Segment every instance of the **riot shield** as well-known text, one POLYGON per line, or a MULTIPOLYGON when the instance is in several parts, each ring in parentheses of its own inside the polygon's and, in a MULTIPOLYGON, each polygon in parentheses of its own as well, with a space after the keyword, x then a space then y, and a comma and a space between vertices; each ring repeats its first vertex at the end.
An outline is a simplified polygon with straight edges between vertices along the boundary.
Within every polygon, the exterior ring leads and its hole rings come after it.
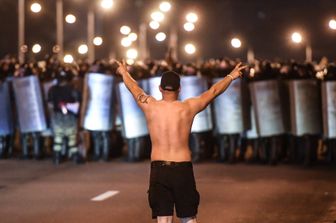
POLYGON ((157 100, 161 100, 162 99, 162 95, 159 89, 160 84, 161 80, 161 77, 153 77, 148 79, 148 93, 157 100))
POLYGON ((0 136, 12 134, 13 132, 13 125, 12 108, 10 100, 9 84, 6 80, 5 82, 0 83, 0 136))
POLYGON ((121 108, 121 112, 123 127, 123 136, 128 139, 148 135, 148 131, 146 121, 144 114, 140 108, 137 104, 132 95, 126 87, 124 83, 119 83, 118 86, 119 102, 121 108))
MULTIPOLYGON (((215 99, 213 104, 215 119, 215 125, 218 133, 223 134, 237 134, 241 133, 247 129, 244 125, 243 106, 242 96, 241 81, 242 80, 238 79, 231 83, 224 93, 220 95, 215 99)), ((217 78, 212 80, 214 84, 223 78, 217 78)))
POLYGON ((322 101, 323 121, 323 132, 325 137, 328 138, 336 138, 336 81, 327 81, 322 83, 322 101))
POLYGON ((321 109, 320 92, 318 84, 316 80, 290 80, 289 83, 290 96, 291 118, 291 131, 293 135, 300 136, 306 134, 318 134, 322 133, 322 118, 321 109))
POLYGON ((258 134, 256 124, 256 120, 254 110, 251 106, 250 111, 250 116, 251 124, 250 128, 251 127, 246 133, 246 137, 249 139, 254 139, 259 137, 258 134))
POLYGON ((250 82, 249 86, 252 102, 256 120, 256 124, 258 135, 262 137, 266 137, 285 133, 285 129, 282 109, 281 107, 278 82, 277 80, 265 80, 267 81, 262 81, 250 82))
MULTIPOLYGON (((192 97, 196 97, 200 95, 205 91, 208 89, 207 83, 206 79, 195 76, 184 76, 182 77, 181 78, 181 85, 180 100, 185 100, 192 97)), ((212 119, 210 106, 208 106, 208 107, 196 115, 193 121, 192 127, 191 129, 191 133, 196 133, 200 132, 211 131, 213 127, 212 123, 212 119)))
POLYGON ((39 80, 36 76, 27 76, 29 77, 15 78, 13 80, 13 86, 15 97, 18 116, 20 131, 23 133, 44 131, 47 127, 46 123, 46 119, 43 105, 42 96, 39 80))
POLYGON ((94 131, 108 131, 112 129, 114 120, 113 97, 114 83, 115 79, 114 76, 97 73, 90 73, 86 75, 84 82, 84 92, 83 96, 82 103, 83 104, 81 114, 83 114, 83 118, 81 120, 81 124, 84 129, 94 131))

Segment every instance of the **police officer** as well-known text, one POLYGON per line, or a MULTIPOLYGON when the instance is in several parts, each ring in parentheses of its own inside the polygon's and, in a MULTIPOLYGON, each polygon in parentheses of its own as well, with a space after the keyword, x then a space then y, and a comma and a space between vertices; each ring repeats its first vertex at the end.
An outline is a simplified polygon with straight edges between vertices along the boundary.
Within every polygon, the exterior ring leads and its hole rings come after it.
POLYGON ((73 70, 68 66, 64 66, 66 67, 61 67, 57 75, 57 79, 58 83, 49 90, 48 95, 48 101, 53 110, 51 117, 51 125, 53 133, 53 141, 54 163, 57 164, 61 163, 66 157, 68 157, 78 164, 84 161, 82 156, 79 152, 77 142, 77 131, 78 127, 77 120, 77 115, 79 110, 80 94, 79 92, 75 90, 73 86, 71 86, 70 82, 73 75, 73 70))

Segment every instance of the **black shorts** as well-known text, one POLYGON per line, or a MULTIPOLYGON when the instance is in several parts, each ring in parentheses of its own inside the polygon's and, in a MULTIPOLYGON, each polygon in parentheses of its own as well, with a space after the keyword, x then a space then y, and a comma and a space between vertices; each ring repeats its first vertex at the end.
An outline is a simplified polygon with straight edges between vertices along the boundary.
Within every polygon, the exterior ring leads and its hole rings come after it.
POLYGON ((159 161, 152 161, 151 164, 150 183, 148 193, 149 204, 152 210, 152 217, 153 219, 159 216, 172 216, 174 212, 174 205, 175 207, 177 217, 182 218, 192 217, 196 216, 200 198, 198 191, 197 191, 194 177, 192 163, 190 162, 181 162, 159 161))

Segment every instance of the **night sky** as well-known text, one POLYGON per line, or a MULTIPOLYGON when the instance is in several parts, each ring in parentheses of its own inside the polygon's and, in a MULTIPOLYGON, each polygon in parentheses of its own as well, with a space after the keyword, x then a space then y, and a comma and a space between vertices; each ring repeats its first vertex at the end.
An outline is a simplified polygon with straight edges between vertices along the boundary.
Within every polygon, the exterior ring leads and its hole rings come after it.
MULTIPOLYGON (((197 58, 203 59, 228 57, 246 59, 246 51, 248 47, 254 48, 256 58, 273 60, 278 59, 282 60, 295 59, 303 62, 305 57, 304 44, 300 46, 290 43, 290 33, 295 30, 300 30, 311 44, 315 61, 326 55, 331 60, 336 60, 336 30, 332 31, 328 27, 328 20, 336 17, 336 0, 214 0, 172 0, 173 10, 169 12, 168 19, 159 31, 168 31, 172 24, 178 24, 179 32, 179 42, 181 46, 188 41, 194 42, 198 47, 198 54, 192 58, 186 56, 180 47, 179 58, 184 61, 197 58), (186 33, 183 29, 184 18, 186 13, 192 10, 199 14, 199 20, 193 33, 186 33), (239 36, 243 42, 243 49, 233 49, 230 45, 230 41, 233 36, 239 36)), ((124 51, 120 45, 121 35, 118 30, 122 24, 130 25, 133 30, 137 32, 141 21, 150 22, 150 14, 160 1, 146 0, 115 0, 115 6, 110 12, 104 12, 96 6, 96 34, 104 36, 104 44, 96 49, 96 58, 105 58, 111 55, 124 57, 124 51)), ((26 0, 26 43, 31 47, 33 43, 40 43, 44 49, 36 59, 41 59, 43 54, 52 53, 52 47, 55 43, 56 30, 55 11, 55 0, 35 0, 43 5, 42 14, 32 14, 29 9, 32 0, 26 0)), ((65 52, 72 52, 76 57, 78 44, 86 42, 86 29, 88 0, 64 0, 64 15, 71 12, 77 16, 77 22, 71 25, 64 23, 65 52)), ((0 44, 0 57, 9 54, 16 54, 17 48, 17 0, 0 0, 0 23, 1 27, 0 44)), ((159 59, 163 58, 167 49, 167 41, 160 43, 156 42, 154 36, 156 32, 149 30, 148 35, 148 44, 152 58, 159 59)))

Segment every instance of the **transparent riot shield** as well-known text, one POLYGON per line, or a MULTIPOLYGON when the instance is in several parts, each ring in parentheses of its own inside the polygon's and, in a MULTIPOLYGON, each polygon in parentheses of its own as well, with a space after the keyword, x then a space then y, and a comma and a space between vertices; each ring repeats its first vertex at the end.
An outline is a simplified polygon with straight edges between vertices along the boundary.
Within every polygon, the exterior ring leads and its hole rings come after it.
POLYGON ((97 73, 90 73, 86 75, 84 82, 84 90, 82 102, 82 110, 81 114, 83 114, 82 123, 82 127, 87 130, 96 131, 108 131, 112 129, 114 124, 114 114, 113 104, 114 83, 115 79, 114 76, 97 73))
POLYGON ((41 91, 39 79, 35 76, 27 76, 29 77, 15 78, 13 80, 13 86, 15 97, 18 116, 19 126, 22 133, 34 132, 38 132, 46 130, 47 126, 46 124, 46 120, 41 91))
POLYGON ((336 81, 327 81, 322 83, 322 102, 323 122, 323 132, 325 137, 328 138, 336 138, 336 81))
POLYGON ((118 91, 121 110, 121 114, 123 127, 123 136, 128 139, 148 135, 148 131, 146 121, 144 114, 140 108, 137 104, 132 95, 126 87, 124 83, 119 83, 118 86, 118 91))
MULTIPOLYGON (((241 84, 241 80, 239 79, 234 81, 233 81, 223 94, 219 95, 214 101, 213 105, 215 118, 215 125, 218 133, 223 134, 237 134, 241 133, 246 130, 244 124, 243 105, 241 84)), ((213 84, 223 79, 221 78, 217 78, 213 80, 213 84)))
POLYGON ((262 81, 250 82, 249 86, 252 102, 256 120, 256 124, 258 135, 262 137, 266 137, 285 133, 285 130, 283 114, 281 106, 279 90, 278 81, 276 80, 265 80, 267 81, 262 81))
POLYGON ((0 83, 0 136, 4 135, 8 135, 13 133, 13 123, 12 108, 10 99, 9 84, 6 80, 5 82, 0 83))
MULTIPOLYGON (((205 91, 208 89, 207 83, 206 79, 200 77, 194 76, 184 76, 182 77, 181 78, 181 87, 180 98, 181 100, 185 100, 192 97, 196 97, 200 95, 205 91)), ((193 122, 191 132, 194 133, 202 132, 211 131, 213 127, 212 123, 212 119, 210 106, 208 106, 208 107, 196 115, 193 122)))
POLYGON ((159 89, 160 84, 161 80, 161 77, 153 77, 148 79, 148 93, 153 97, 158 100, 161 100, 162 99, 162 95, 159 89))
POLYGON ((290 98, 291 118, 291 131, 293 135, 300 136, 306 134, 322 134, 322 119, 321 108, 320 91, 317 80, 293 80, 289 81, 290 98))

